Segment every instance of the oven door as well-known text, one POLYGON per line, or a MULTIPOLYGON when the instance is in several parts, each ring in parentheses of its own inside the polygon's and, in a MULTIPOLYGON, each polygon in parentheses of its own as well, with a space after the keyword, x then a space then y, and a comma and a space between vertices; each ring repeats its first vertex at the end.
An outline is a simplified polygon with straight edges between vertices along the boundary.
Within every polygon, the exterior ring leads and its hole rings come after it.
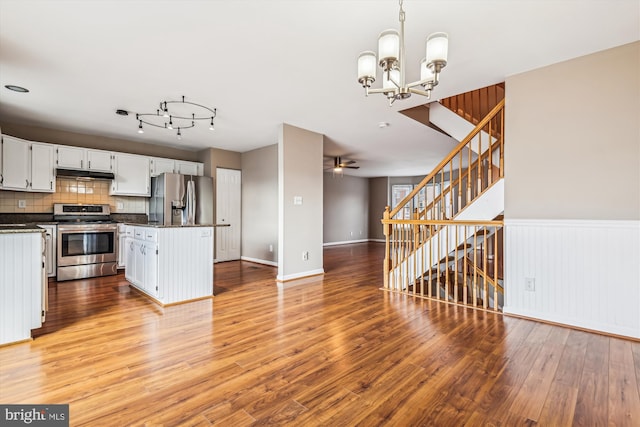
POLYGON ((116 261, 116 249, 117 245, 116 234, 117 229, 115 224, 102 224, 64 225, 60 224, 58 227, 57 256, 58 266, 65 266, 106 263, 116 261))

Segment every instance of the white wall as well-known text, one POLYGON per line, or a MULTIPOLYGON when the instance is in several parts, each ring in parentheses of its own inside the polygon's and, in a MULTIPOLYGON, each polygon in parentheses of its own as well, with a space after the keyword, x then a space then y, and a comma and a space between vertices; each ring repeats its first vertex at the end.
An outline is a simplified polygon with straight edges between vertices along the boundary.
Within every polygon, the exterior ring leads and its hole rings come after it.
POLYGON ((325 245, 360 241, 368 239, 369 219, 368 211, 369 203, 369 180, 366 178, 354 177, 346 175, 338 175, 331 172, 324 174, 324 187, 323 240, 325 245))
POLYGON ((323 273, 323 169, 323 135, 286 124, 282 124, 279 131, 278 152, 279 219, 278 268, 277 280, 282 281, 323 273), (301 204, 294 204, 294 198, 301 198, 301 204), (303 260, 303 253, 308 253, 308 260, 303 260))
POLYGON ((243 179, 242 184, 242 259, 273 265, 277 265, 278 240, 278 147, 276 143, 273 145, 243 153, 241 157, 243 179))
POLYGON ((506 80, 505 207, 505 301, 504 312, 640 338, 640 41, 511 77, 506 80), (535 290, 526 290, 526 278, 535 279, 535 290))
POLYGON ((510 77, 506 81, 505 218, 636 220, 640 219, 640 42, 637 42, 510 77))

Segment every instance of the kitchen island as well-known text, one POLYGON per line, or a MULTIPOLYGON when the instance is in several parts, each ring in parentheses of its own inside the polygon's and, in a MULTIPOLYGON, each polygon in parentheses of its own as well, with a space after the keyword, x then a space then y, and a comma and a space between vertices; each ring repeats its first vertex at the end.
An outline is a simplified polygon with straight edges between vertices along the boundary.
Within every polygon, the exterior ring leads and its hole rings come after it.
POLYGON ((47 287, 44 266, 44 229, 34 225, 14 224, 2 224, 0 228, 0 345, 23 341, 31 339, 31 330, 41 327, 46 307, 47 287))
POLYGON ((213 225, 176 226, 127 224, 125 230, 124 246, 119 249, 125 253, 125 277, 135 289, 143 293, 157 303, 164 306, 213 297, 213 225))

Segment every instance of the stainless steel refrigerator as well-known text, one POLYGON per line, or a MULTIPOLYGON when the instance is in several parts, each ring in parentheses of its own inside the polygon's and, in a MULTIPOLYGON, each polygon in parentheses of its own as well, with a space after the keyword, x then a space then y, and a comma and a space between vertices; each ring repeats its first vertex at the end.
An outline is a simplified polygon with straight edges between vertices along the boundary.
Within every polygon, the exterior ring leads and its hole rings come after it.
POLYGON ((213 181, 212 177, 184 175, 169 173, 164 173, 156 177, 151 177, 151 198, 149 204, 149 222, 154 224, 171 225, 214 224, 213 195, 213 181))

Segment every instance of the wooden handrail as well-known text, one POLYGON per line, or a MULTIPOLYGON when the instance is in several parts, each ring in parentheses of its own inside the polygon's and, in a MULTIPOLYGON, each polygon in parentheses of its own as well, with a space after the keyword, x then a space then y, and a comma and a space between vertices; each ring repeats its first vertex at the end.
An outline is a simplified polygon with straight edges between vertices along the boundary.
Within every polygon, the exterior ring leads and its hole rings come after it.
POLYGON ((504 106, 506 100, 503 99, 495 106, 487 116, 478 123, 472 132, 459 143, 421 182, 390 212, 390 217, 394 216, 408 203, 412 200, 427 183, 437 176, 446 165, 487 125, 500 111, 504 106))
MULTIPOLYGON (((450 182, 447 192, 443 191, 436 196, 423 210, 419 212, 419 218, 422 218, 431 209, 438 203, 442 201, 447 193, 452 191, 452 189, 458 186, 462 181, 463 176, 462 171, 455 180, 450 182)), ((475 171, 479 169, 478 163, 474 163, 469 169, 471 169, 471 171, 475 171)), ((480 162, 485 154, 480 154, 480 162)), ((487 153, 487 157, 491 157, 491 153, 487 153)), ((458 211, 456 214, 460 212, 458 211)))
POLYGON ((491 220, 487 221, 481 220, 466 220, 462 221, 454 220, 438 220, 416 219, 411 220, 384 218, 380 221, 384 224, 397 224, 420 225, 443 225, 466 226, 504 226, 504 220, 491 220))

